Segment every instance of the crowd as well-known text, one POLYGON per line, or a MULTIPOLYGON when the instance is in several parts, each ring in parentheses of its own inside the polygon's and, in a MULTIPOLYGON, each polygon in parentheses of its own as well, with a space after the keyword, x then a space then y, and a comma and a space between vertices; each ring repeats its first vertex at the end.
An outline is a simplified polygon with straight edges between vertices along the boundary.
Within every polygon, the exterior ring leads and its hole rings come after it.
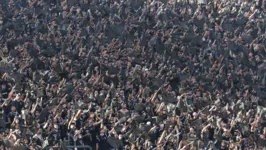
POLYGON ((0 149, 11 150, 67 149, 66 146, 88 145, 94 150, 235 150, 240 149, 249 150, 266 148, 266 37, 266 17, 265 13, 266 3, 261 0, 257 1, 247 0, 216 0, 210 1, 180 0, 31 0, 0 0, 0 73, 1 77, 0 98, 0 149))

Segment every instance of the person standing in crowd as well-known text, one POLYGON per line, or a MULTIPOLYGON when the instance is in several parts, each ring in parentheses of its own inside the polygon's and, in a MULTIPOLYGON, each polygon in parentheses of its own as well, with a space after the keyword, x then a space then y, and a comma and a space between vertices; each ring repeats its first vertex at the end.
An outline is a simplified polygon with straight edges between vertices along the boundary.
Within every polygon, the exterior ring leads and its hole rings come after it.
POLYGON ((105 132, 106 131, 101 130, 100 132, 100 136, 99 134, 96 138, 97 139, 96 150, 111 150, 111 148, 108 142, 107 141, 107 136, 105 132))

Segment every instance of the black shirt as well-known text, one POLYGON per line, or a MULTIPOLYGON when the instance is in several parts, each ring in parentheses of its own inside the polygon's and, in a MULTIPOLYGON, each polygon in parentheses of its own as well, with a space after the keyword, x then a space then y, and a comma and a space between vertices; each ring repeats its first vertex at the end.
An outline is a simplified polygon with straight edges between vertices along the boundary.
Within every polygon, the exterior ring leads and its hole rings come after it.
POLYGON ((1 106, 4 102, 4 101, 1 97, 0 99, 0 104, 1 106))
POLYGON ((211 127, 209 127, 209 130, 208 128, 209 132, 208 139, 213 141, 214 139, 214 134, 215 130, 214 132, 215 129, 211 127))
POLYGON ((89 128, 85 128, 82 132, 83 140, 85 145, 89 145, 92 146, 93 145, 92 138, 91 130, 89 128))
POLYGON ((68 134, 69 134, 68 139, 69 137, 69 143, 72 145, 74 145, 74 140, 75 130, 71 129, 68 134))
POLYGON ((54 130, 56 131, 53 131, 50 135, 48 139, 49 139, 49 143, 53 145, 55 145, 58 141, 59 143, 60 138, 61 140, 60 133, 62 131, 58 130, 54 130))
POLYGON ((7 98, 9 93, 11 90, 9 86, 8 87, 7 83, 2 83, 0 84, 5 84, 6 86, 5 90, 4 88, 3 90, 1 86, 0 89, 0 90, 3 98, 6 99, 7 98))
POLYGON ((93 126, 94 127, 89 127, 90 132, 92 137, 92 142, 95 143, 96 143, 97 140, 96 136, 97 138, 98 129, 99 128, 97 128, 93 126))
POLYGON ((97 141, 99 148, 98 150, 110 150, 111 149, 109 143, 107 141, 107 136, 106 135, 102 136, 98 135, 100 136, 97 136, 97 141))
POLYGON ((8 96, 8 91, 4 90, 3 91, 1 90, 2 97, 6 99, 8 96))
POLYGON ((17 112, 11 112, 8 114, 8 118, 9 118, 11 122, 9 123, 12 123, 13 122, 15 117, 19 115, 18 114, 17 112))
POLYGON ((16 101, 11 101, 10 104, 11 106, 15 106, 18 113, 21 114, 21 111, 23 107, 24 103, 21 101, 20 101, 14 100, 16 101))

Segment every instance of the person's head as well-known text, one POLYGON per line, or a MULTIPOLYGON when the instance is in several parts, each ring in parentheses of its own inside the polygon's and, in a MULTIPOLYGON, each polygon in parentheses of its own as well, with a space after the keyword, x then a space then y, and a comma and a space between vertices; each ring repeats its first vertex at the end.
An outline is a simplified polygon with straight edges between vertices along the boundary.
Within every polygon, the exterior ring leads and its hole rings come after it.
POLYGON ((233 149, 231 150, 235 149, 236 145, 235 143, 230 143, 229 148, 229 149, 233 149))
POLYGON ((88 124, 90 127, 93 126, 93 121, 94 120, 90 119, 88 120, 88 124))
POLYGON ((194 128, 190 127, 189 132, 193 134, 194 134, 195 131, 194 128))
POLYGON ((2 90, 5 90, 6 88, 6 84, 2 84, 1 86, 2 90))
POLYGON ((57 129, 59 128, 58 124, 54 124, 54 128, 57 129))
POLYGON ((225 141, 223 140, 221 144, 222 147, 226 147, 227 145, 225 141))
POLYGON ((118 139, 121 140, 123 139, 123 135, 121 134, 119 134, 118 139))
POLYGON ((122 104, 122 109, 127 109, 127 108, 126 104, 122 104))
POLYGON ((197 112, 193 112, 193 117, 196 118, 198 117, 198 113, 197 112))
POLYGON ((29 144, 29 140, 26 138, 23 139, 24 144, 28 145, 29 144))
POLYGON ((97 97, 99 93, 98 92, 96 89, 94 92, 94 96, 97 97))
POLYGON ((104 95, 105 91, 103 90, 101 90, 100 93, 100 95, 104 95))
POLYGON ((100 132, 100 136, 104 136, 105 132, 106 131, 102 130, 100 132))
POLYGON ((65 104, 63 104, 63 108, 67 108, 67 105, 65 104))
POLYGON ((16 112, 16 107, 14 106, 12 106, 11 109, 12 112, 16 112))
POLYGON ((40 114, 39 110, 36 110, 35 113, 36 116, 39 116, 40 114))
POLYGON ((19 118, 15 118, 14 121, 17 125, 19 122, 19 118))
POLYGON ((259 56, 257 54, 255 57, 256 62, 261 62, 261 60, 259 56))
POLYGON ((76 126, 73 122, 70 126, 70 127, 73 131, 76 127, 76 126))
POLYGON ((42 134, 42 129, 38 129, 37 134, 40 135, 42 134))

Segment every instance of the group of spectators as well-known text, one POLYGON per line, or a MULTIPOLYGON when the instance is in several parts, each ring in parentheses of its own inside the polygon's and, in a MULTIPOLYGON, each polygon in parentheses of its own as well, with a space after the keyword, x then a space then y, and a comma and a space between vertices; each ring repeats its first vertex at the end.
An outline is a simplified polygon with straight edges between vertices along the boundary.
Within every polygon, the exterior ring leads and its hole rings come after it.
MULTIPOLYGON (((266 17, 265 13, 266 3, 262 0, 255 1, 249 0, 167 0, 7 0, 0 0, 0 6, 0 85, 0 149, 11 150, 67 149, 67 146, 89 146, 93 150, 235 150, 240 149, 249 150, 266 148, 266 17)), ((85 149, 77 147, 75 149, 85 149)))

